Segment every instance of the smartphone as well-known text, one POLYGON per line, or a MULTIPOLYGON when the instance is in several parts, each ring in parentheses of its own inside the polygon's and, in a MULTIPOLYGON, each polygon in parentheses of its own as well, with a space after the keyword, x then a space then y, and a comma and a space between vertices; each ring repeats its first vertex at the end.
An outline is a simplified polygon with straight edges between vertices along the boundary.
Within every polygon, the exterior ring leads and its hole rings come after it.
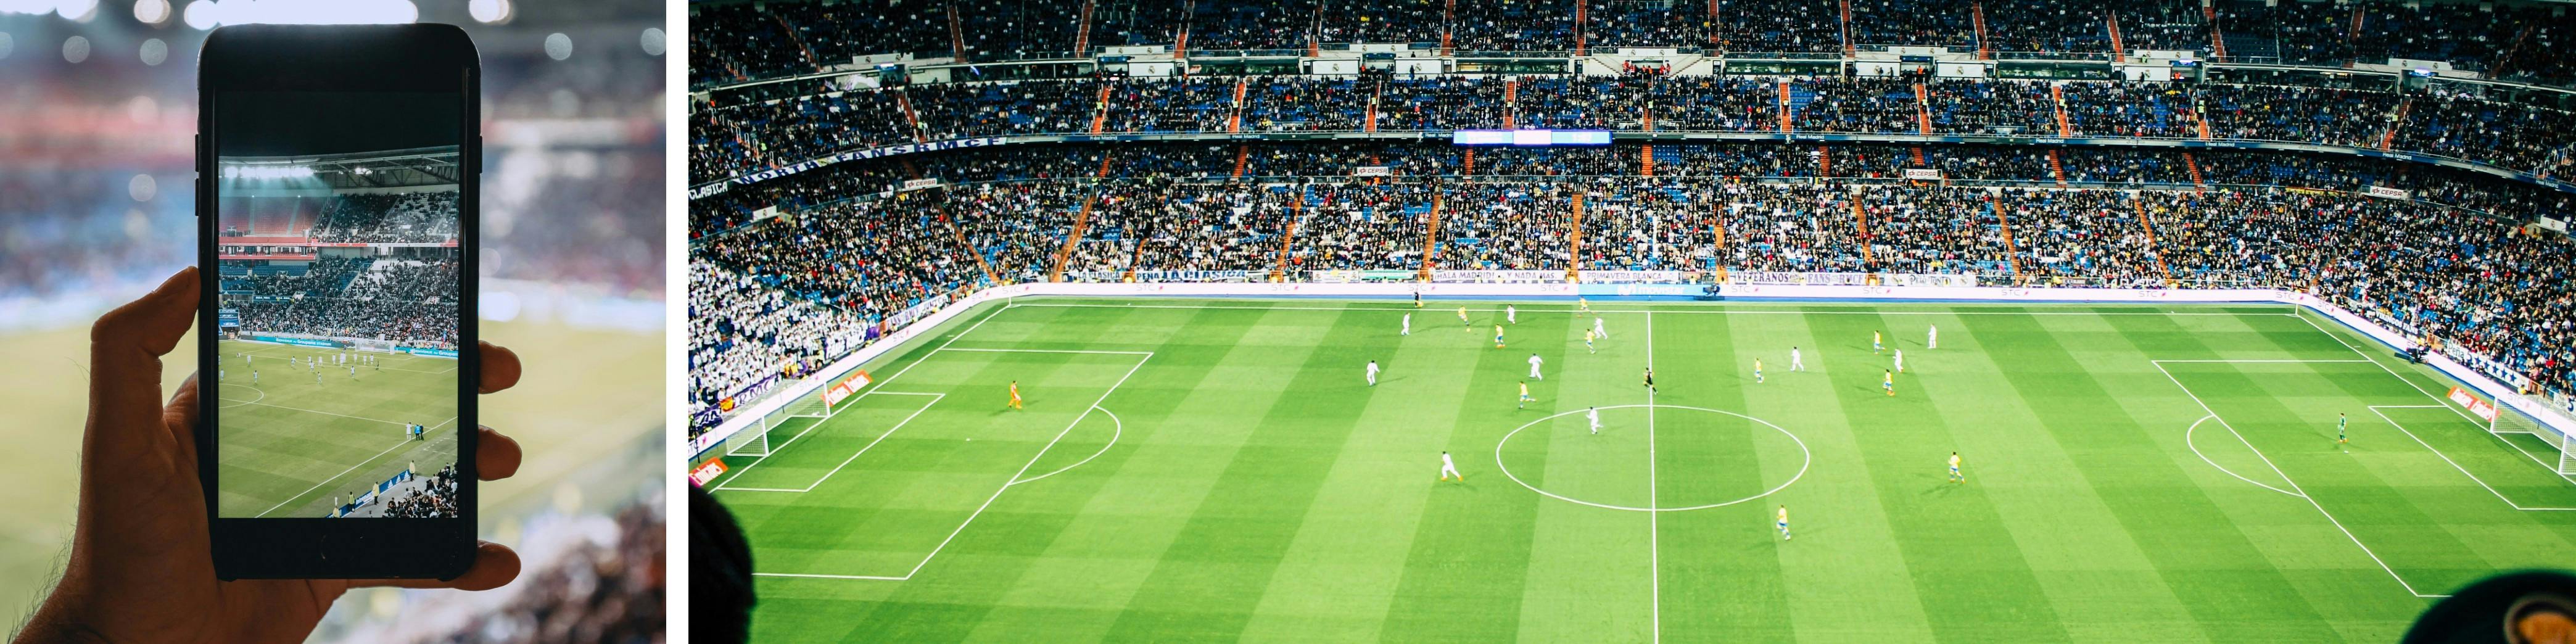
POLYGON ((195 160, 201 294, 198 377, 201 417, 195 436, 215 567, 219 578, 454 578, 469 568, 475 551, 478 351, 475 321, 479 144, 479 59, 467 35, 451 25, 354 26, 254 25, 220 27, 207 36, 199 61, 199 118, 195 160))

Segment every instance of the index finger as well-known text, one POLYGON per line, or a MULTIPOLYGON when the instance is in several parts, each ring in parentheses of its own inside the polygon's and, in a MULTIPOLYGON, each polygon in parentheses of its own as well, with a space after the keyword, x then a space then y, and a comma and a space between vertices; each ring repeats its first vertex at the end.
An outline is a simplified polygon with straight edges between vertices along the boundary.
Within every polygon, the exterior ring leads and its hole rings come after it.
POLYGON ((484 395, 508 389, 517 383, 522 373, 522 365, 515 353, 508 348, 485 341, 478 341, 482 361, 478 391, 484 395))

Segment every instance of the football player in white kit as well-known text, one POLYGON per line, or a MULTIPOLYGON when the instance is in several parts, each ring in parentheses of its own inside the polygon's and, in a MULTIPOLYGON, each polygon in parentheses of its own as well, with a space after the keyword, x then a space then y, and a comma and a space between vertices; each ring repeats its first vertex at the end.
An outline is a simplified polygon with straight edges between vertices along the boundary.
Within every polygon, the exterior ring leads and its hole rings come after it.
POLYGON ((1544 379, 1540 369, 1543 361, 1538 354, 1533 353, 1527 361, 1530 367, 1529 377, 1533 379, 1544 379))

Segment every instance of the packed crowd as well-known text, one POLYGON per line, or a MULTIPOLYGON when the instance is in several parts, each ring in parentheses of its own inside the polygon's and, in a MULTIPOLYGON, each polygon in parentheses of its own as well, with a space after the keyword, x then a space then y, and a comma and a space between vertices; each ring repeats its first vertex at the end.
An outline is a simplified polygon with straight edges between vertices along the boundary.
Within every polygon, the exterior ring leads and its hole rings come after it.
POLYGON ((458 514, 456 472, 453 464, 441 468, 436 474, 425 478, 422 489, 399 498, 386 501, 382 516, 398 518, 452 517, 458 514))
POLYGON ((1354 131, 1370 128, 1374 101, 1377 130, 1532 128, 1685 131, 1779 131, 1878 134, 2011 134, 2047 136, 2201 138, 2265 140, 2416 151, 2484 162, 2519 171, 2576 171, 2576 112, 2485 98, 2471 88, 2442 85, 2421 93, 2306 85, 2188 84, 1940 79, 1919 85, 1901 78, 1672 77, 1633 73, 1600 77, 1538 76, 1509 80, 1491 77, 1186 77, 1174 80, 1125 78, 934 85, 731 103, 720 93, 691 115, 692 184, 807 160, 830 152, 923 140, 1058 133, 1354 131))
MULTIPOLYGON (((1847 14, 1832 0, 1732 0, 1721 3, 1586 0, 1581 24, 1563 2, 1504 0, 1490 2, 1269 0, 1202 4, 1100 2, 1089 17, 1090 46, 1176 45, 1185 31, 1188 49, 1298 51, 1339 43, 1439 43, 1463 51, 1553 52, 1606 47, 1704 47, 1731 52, 1843 52, 1848 47, 1934 46, 2042 57, 2110 53, 2115 42, 2129 50, 2184 50, 2258 61, 2285 61, 2329 66, 2394 58, 2441 61, 2499 78, 2557 84, 2575 82, 2568 39, 2576 36, 2563 8, 2541 4, 2232 2, 2072 0, 2001 0, 1984 4, 1982 38, 1970 6, 1921 0, 1862 0, 1849 3, 1847 14)), ((804 1, 692 5, 690 82, 698 86, 819 71, 866 55, 902 53, 980 61, 1071 56, 1083 29, 1082 4, 972 0, 943 4, 876 1, 831 3, 804 1)))
MULTIPOLYGON (((1975 274, 1983 281, 2065 287, 2256 286, 2306 289, 2495 357, 2552 387, 2567 388, 2571 302, 2562 281, 2575 257, 2563 237, 2527 232, 2518 221, 2576 214, 2576 195, 2410 162, 2255 151, 2179 151, 1978 146, 1709 145, 1481 151, 1471 172, 1455 147, 1423 144, 1246 145, 1251 180, 1216 179, 1235 162, 1226 145, 1040 146, 927 155, 919 165, 947 174, 948 187, 844 202, 703 232, 692 268, 692 378, 699 403, 753 379, 826 361, 865 341, 871 322, 922 299, 980 283, 1045 280, 1086 201, 1092 218, 1061 260, 1067 275, 1152 277, 1156 271, 1510 270, 1850 271, 1975 274), (839 332, 837 344, 745 342, 744 338, 839 332), (1896 180, 1903 168, 1941 168, 1947 182, 1896 180), (974 167, 1007 168, 1022 178, 978 183, 974 167), (2355 195, 2368 186, 2409 190, 2411 200, 2355 195), (1086 179, 1103 160, 1120 167, 1103 179, 1086 179), (1363 167, 1387 167, 1387 178, 1353 177, 1363 167), (2073 189, 2057 187, 2052 151, 2073 189), (817 317, 825 304, 849 313, 817 317)), ((855 162, 819 173, 806 194, 872 171, 855 162)))
POLYGON ((362 258, 326 258, 314 261, 302 275, 282 274, 225 280, 228 289, 241 288, 247 292, 228 294, 228 305, 238 310, 242 328, 253 331, 381 340, 415 346, 453 348, 457 342, 458 264, 453 258, 378 261, 362 258))
POLYGON ((858 347, 866 336, 860 319, 846 312, 793 295, 756 276, 743 275, 707 262, 693 260, 689 266, 689 316, 690 404, 712 405, 739 392, 741 387, 815 366, 815 360, 828 361, 858 347))
POLYGON ((349 194, 334 197, 310 232, 313 241, 351 243, 429 243, 455 239, 459 223, 459 196, 453 191, 349 194))

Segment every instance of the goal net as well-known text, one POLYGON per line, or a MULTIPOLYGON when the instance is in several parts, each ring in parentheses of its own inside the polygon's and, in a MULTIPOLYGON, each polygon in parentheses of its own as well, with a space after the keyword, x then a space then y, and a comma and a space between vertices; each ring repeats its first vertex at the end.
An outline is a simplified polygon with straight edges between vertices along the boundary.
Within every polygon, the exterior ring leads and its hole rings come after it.
POLYGON ((774 448, 772 432, 798 418, 814 419, 801 425, 808 425, 828 416, 830 408, 822 396, 816 395, 798 399, 782 408, 763 417, 753 427, 747 428, 730 440, 726 455, 760 457, 770 455, 774 448))
POLYGON ((2530 409, 2550 410, 2546 402, 2530 400, 2523 396, 2513 395, 2500 398, 2493 405, 2466 395, 2461 389, 2455 388, 2451 395, 2453 401, 2461 404, 2474 414, 2488 421, 2490 432, 2500 436, 2506 434, 2529 434, 2560 450, 2554 468, 2558 474, 2576 474, 2576 437, 2564 433, 2524 411, 2530 409))

